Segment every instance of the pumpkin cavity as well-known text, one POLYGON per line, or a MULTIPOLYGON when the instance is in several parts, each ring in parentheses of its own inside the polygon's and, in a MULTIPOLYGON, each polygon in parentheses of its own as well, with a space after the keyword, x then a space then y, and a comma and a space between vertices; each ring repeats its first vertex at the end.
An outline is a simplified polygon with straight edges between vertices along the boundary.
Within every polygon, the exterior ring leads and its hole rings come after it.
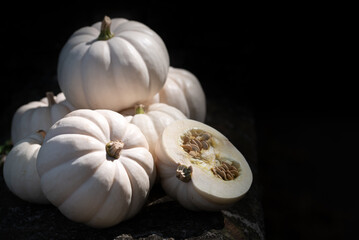
MULTIPOLYGON (((240 174, 240 168, 239 164, 232 161, 228 159, 221 159, 218 153, 216 153, 214 145, 214 137, 209 133, 203 130, 196 128, 189 130, 180 137, 182 142, 181 146, 184 151, 189 155, 191 163, 196 165, 201 166, 209 170, 217 177, 225 181, 235 180, 240 174)), ((179 179, 183 181, 180 177, 183 171, 182 165, 178 166, 176 175, 179 179)), ((186 176, 186 181, 188 178, 186 176)))

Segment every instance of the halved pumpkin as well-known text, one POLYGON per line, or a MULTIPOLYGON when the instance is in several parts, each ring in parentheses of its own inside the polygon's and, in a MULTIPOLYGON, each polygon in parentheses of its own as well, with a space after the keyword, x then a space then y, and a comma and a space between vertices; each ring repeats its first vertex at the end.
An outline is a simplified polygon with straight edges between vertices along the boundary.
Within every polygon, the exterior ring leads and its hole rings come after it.
POLYGON ((205 210, 214 211, 226 208, 230 206, 241 198, 250 188, 252 181, 252 173, 250 167, 244 157, 238 150, 225 136, 215 129, 203 123, 194 120, 184 119, 175 122, 166 127, 156 147, 157 165, 162 185, 167 194, 179 201, 185 207, 192 210, 205 210))

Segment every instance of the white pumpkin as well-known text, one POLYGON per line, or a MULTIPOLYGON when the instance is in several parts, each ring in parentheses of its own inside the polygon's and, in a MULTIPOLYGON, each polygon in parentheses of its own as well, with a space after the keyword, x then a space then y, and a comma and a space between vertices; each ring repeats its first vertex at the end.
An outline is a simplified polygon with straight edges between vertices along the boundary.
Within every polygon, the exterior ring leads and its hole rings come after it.
POLYGON ((68 113, 75 109, 72 105, 67 102, 63 93, 60 93, 55 97, 52 92, 47 92, 45 98, 43 98, 39 101, 33 101, 18 108, 14 115, 12 120, 11 131, 11 139, 14 145, 20 140, 36 131, 43 130, 46 132, 52 125, 54 123, 68 113))
POLYGON ((36 164, 37 156, 42 144, 45 135, 45 131, 39 131, 28 136, 24 138, 16 144, 13 147, 7 156, 4 165, 3 174, 4 172, 4 180, 10 191, 22 199, 29 202, 42 204, 49 203, 47 199, 41 190, 40 179, 36 169, 36 164))
POLYGON ((69 219, 99 228, 109 227, 133 216, 139 211, 145 202, 155 178, 155 166, 152 156, 148 150, 148 144, 145 137, 141 132, 138 127, 130 123, 120 114, 110 110, 94 110, 82 109, 71 112, 52 126, 48 132, 38 156, 37 165, 38 172, 40 176, 42 189, 46 197, 69 219))
POLYGON ((186 119, 186 116, 179 110, 166 104, 160 103, 156 103, 147 106, 140 104, 135 107, 121 112, 122 115, 126 116, 126 118, 129 122, 134 124, 139 127, 142 132, 145 136, 149 144, 149 150, 153 156, 155 153, 155 147, 159 137, 162 133, 166 126, 177 120, 182 119, 186 119))
POLYGON ((188 118, 203 122, 204 122, 206 114, 206 100, 204 92, 200 83, 196 76, 190 72, 184 69, 170 67, 169 70, 166 82, 164 86, 159 93, 154 96, 148 103, 148 104, 161 102, 169 105, 175 107, 183 112, 186 116, 188 118))
POLYGON ((103 21, 96 23, 90 27, 85 27, 80 29, 73 34, 62 49, 60 55, 58 65, 58 81, 61 88, 69 102, 77 108, 102 109, 107 109, 118 111, 128 108, 139 102, 142 102, 154 96, 164 85, 168 71, 169 65, 169 56, 164 43, 160 37, 152 30, 143 24, 135 21, 131 21, 121 18, 112 19, 112 24, 109 18, 105 17, 103 21))
POLYGON ((166 127, 156 147, 157 163, 157 167, 162 186, 168 195, 179 201, 185 207, 192 210, 200 210, 217 211, 228 207, 240 199, 250 188, 252 181, 252 173, 248 164, 243 156, 229 141, 226 137, 216 130, 209 126, 197 121, 187 119, 177 121, 166 127))

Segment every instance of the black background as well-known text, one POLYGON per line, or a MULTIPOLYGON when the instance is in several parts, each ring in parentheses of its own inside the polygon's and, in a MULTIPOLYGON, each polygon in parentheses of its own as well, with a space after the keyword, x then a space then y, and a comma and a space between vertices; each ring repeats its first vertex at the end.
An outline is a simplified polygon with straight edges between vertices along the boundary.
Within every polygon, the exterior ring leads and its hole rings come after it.
POLYGON ((11 118, 17 108, 30 101, 38 100, 44 96, 45 91, 59 92, 56 76, 56 69, 59 52, 66 41, 75 30, 101 20, 105 14, 111 17, 122 17, 142 22, 158 33, 166 44, 170 57, 171 66, 188 69, 199 78, 208 99, 214 101, 218 99, 228 104, 225 108, 231 109, 232 104, 240 105, 253 112, 257 130, 260 180, 262 187, 265 223, 267 239, 348 239, 354 232, 358 203, 354 197, 356 193, 356 167, 359 129, 358 125, 357 88, 355 84, 359 77, 348 74, 353 70, 355 61, 350 61, 351 57, 357 58, 352 42, 356 28, 350 27, 354 17, 348 6, 301 4, 258 4, 250 6, 221 1, 210 3, 198 3, 186 1, 163 3, 157 1, 105 2, 85 3, 56 1, 46 4, 19 5, 16 1, 1 9, 1 40, 0 51, 2 60, 0 73, 1 85, 1 143, 10 138, 11 118))

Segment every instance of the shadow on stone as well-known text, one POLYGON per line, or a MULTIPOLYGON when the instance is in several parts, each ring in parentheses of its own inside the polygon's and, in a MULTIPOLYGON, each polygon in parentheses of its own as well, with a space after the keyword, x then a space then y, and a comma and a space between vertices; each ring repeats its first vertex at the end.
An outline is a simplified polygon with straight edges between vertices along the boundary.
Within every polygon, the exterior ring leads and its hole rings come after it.
POLYGON ((133 218, 106 229, 98 229, 92 228, 80 223, 76 223, 68 219, 55 207, 51 205, 44 205, 32 204, 21 200, 11 193, 7 188, 3 180, 2 174, 0 174, 1 180, 1 197, 2 199, 0 209, 0 235, 6 239, 131 239, 136 238, 155 239, 170 238, 181 239, 199 236, 211 229, 222 229, 224 226, 224 219, 221 212, 197 212, 187 210, 176 202, 163 195, 163 189, 159 186, 155 186, 153 190, 154 194, 150 196, 148 205, 143 208, 142 211, 133 218))
POLYGON ((169 202, 161 203, 144 208, 140 214, 134 218, 128 221, 123 223, 121 227, 124 231, 120 232, 128 232, 135 238, 148 236, 152 234, 158 235, 164 238, 171 238, 180 239, 198 236, 211 229, 222 229, 224 226, 224 218, 220 212, 198 212, 186 210, 176 202, 171 201, 169 202))

